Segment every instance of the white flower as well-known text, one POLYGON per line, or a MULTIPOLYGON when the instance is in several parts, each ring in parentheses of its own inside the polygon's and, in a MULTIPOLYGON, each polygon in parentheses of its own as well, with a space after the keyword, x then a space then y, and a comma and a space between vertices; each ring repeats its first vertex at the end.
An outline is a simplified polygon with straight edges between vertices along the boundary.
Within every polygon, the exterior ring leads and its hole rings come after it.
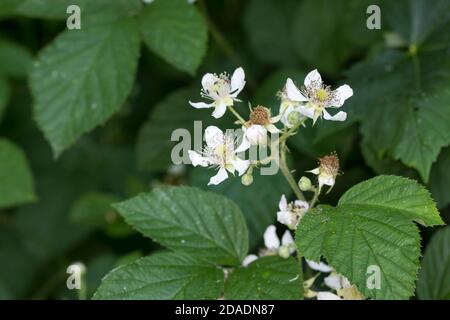
POLYGON ((210 104, 202 102, 198 102, 196 103, 189 101, 190 105, 196 108, 214 108, 212 115, 215 118, 219 118, 224 115, 228 106, 233 106, 234 101, 238 101, 237 96, 243 89, 246 83, 244 70, 241 68, 237 68, 230 79, 229 75, 225 73, 219 75, 208 73, 203 76, 202 81, 202 87, 201 96, 214 101, 210 104))
POLYGON ((217 185, 229 177, 227 171, 233 174, 237 171, 240 176, 244 174, 248 168, 250 163, 248 160, 243 160, 237 156, 236 147, 236 143, 234 134, 225 134, 218 128, 214 126, 210 126, 206 128, 205 133, 206 146, 201 154, 192 150, 188 150, 189 157, 193 165, 205 167, 211 166, 216 167, 219 169, 217 174, 210 179, 208 185, 217 185))
POLYGON ((282 237, 281 242, 276 233, 276 227, 273 225, 269 225, 264 233, 264 241, 266 248, 266 254, 277 254, 284 258, 288 257, 295 252, 295 243, 289 230, 286 230, 282 237))
POLYGON ((319 158, 319 167, 316 168, 308 172, 318 175, 319 187, 320 191, 323 185, 327 185, 331 187, 330 190, 334 186, 336 177, 339 171, 339 159, 335 153, 330 154, 330 155, 319 158))
POLYGON ((242 262, 242 266, 246 267, 253 262, 258 259, 258 256, 257 256, 253 254, 249 254, 251 255, 247 255, 242 262))
POLYGON ((322 78, 317 70, 312 70, 305 78, 304 83, 304 87, 301 91, 293 84, 292 80, 288 79, 287 85, 287 94, 290 99, 297 102, 304 102, 299 106, 299 110, 304 116, 313 119, 314 124, 318 118, 323 116, 324 120, 341 121, 345 121, 347 116, 346 112, 340 111, 332 117, 325 108, 339 108, 344 104, 345 100, 349 98, 353 95, 353 91, 351 87, 347 85, 343 85, 335 90, 332 90, 322 82, 322 78))
POLYGON ((300 220, 308 210, 309 206, 308 202, 300 200, 297 200, 292 203, 288 204, 285 195, 282 195, 279 204, 279 210, 277 213, 277 221, 287 226, 291 229, 295 229, 297 225, 300 220))
POLYGON ((326 273, 330 272, 334 269, 332 268, 323 262, 322 261, 318 262, 306 259, 306 261, 309 267, 314 270, 326 273))
POLYGON ((324 291, 325 292, 318 292, 317 295, 317 300, 343 300, 339 296, 333 293, 324 291))
POLYGON ((290 128, 296 124, 304 118, 304 117, 300 111, 300 107, 301 103, 307 101, 305 97, 303 97, 293 82, 289 77, 283 89, 279 94, 281 98, 280 111, 280 120, 286 127, 290 128))
MULTIPOLYGON (((266 108, 262 106, 258 106, 251 111, 249 121, 245 123, 242 127, 244 133, 241 148, 248 149, 252 145, 260 145, 265 146, 267 143, 267 135, 269 131, 272 134, 278 133, 281 131, 273 124, 278 122, 280 117, 271 117, 270 109, 266 108)), ((239 149, 238 152, 244 151, 239 149)))

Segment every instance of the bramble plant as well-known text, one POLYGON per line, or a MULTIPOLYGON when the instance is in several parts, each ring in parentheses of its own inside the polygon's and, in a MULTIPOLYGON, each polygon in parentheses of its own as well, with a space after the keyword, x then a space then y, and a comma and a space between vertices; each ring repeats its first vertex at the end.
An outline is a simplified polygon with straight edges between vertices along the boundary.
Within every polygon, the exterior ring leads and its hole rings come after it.
POLYGON ((0 299, 206 299, 279 300, 450 299, 450 234, 449 219, 450 191, 450 0, 250 0, 246 1, 170 0, 0 0, 0 150, 0 299))

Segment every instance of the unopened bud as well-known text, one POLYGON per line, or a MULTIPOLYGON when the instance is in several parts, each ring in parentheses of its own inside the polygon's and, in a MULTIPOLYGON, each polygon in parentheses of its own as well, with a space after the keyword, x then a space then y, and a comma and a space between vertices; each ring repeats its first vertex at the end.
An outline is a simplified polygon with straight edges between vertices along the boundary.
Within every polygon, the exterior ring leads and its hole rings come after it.
POLYGON ((302 176, 299 181, 298 184, 299 187, 301 191, 307 191, 311 190, 312 186, 311 180, 308 177, 302 176))
POLYGON ((278 255, 281 257, 285 259, 287 259, 290 255, 291 254, 289 248, 286 246, 281 246, 278 250, 278 255))
POLYGON ((241 177, 241 180, 242 184, 246 186, 250 186, 253 182, 253 176, 250 174, 247 173, 245 174, 241 177))

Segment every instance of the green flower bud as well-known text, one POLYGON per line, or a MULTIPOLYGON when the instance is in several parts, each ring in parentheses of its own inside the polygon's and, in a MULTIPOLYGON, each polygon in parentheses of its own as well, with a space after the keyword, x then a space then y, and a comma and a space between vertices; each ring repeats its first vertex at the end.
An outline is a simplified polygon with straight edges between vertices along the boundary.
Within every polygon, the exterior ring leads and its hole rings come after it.
POLYGON ((294 125, 298 123, 301 120, 302 116, 299 112, 296 111, 291 111, 287 117, 288 122, 292 125, 294 125))
POLYGON ((307 191, 311 190, 312 186, 311 180, 308 178, 304 176, 302 176, 299 181, 298 184, 299 187, 301 191, 307 191))
POLYGON ((290 255, 291 254, 289 248, 286 246, 281 246, 278 250, 278 255, 281 257, 285 259, 287 259, 290 255))
POLYGON ((250 186, 253 182, 253 176, 250 174, 247 173, 245 174, 241 177, 241 180, 242 184, 246 186, 250 186))

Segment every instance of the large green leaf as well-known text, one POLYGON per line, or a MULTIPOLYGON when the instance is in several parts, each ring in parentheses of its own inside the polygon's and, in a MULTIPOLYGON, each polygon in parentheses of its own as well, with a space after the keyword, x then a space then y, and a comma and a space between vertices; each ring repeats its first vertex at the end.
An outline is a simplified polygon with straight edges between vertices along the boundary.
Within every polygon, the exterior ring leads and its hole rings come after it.
POLYGON ((435 205, 435 203, 426 189, 415 181, 407 178, 394 176, 378 176, 369 180, 362 182, 348 190, 339 200, 339 206, 348 205, 373 206, 379 211, 392 209, 400 211, 419 223, 425 226, 441 225, 443 222, 435 205))
POLYGON ((157 189, 150 193, 143 194, 114 206, 130 225, 146 236, 173 250, 179 250, 216 263, 226 265, 239 264, 247 254, 248 246, 248 233, 245 221, 239 208, 233 202, 222 196, 191 187, 164 187, 157 189))
POLYGON ((223 288, 224 272, 220 269, 213 265, 207 264, 187 255, 179 253, 159 253, 138 260, 132 263, 113 270, 103 279, 101 284, 93 298, 98 300, 109 299, 130 299, 147 300, 188 299, 192 300, 203 299, 218 299, 223 288))
POLYGON ((184 0, 155 0, 143 10, 140 16, 140 28, 144 41, 149 48, 160 56, 169 63, 181 70, 189 73, 194 74, 201 62, 206 51, 207 43, 207 28, 204 20, 194 6, 190 5, 184 0))
POLYGON ((0 207, 8 207, 29 202, 35 200, 34 186, 33 179, 25 154, 19 148, 9 141, 4 139, 0 139, 0 207))
POLYGON ((386 18, 389 24, 397 31, 411 44, 419 45, 425 41, 434 31, 439 30, 444 24, 450 20, 450 2, 446 0, 407 0, 403 1, 388 1, 384 11, 386 14, 386 18))
POLYGON ((421 268, 417 285, 417 292, 420 299, 427 300, 450 300, 450 228, 448 226, 437 231, 433 236, 427 247, 421 264, 421 268))
POLYGON ((103 123, 121 107, 131 90, 134 80, 139 51, 139 40, 137 24, 131 17, 92 27, 84 27, 80 30, 65 31, 49 46, 41 52, 31 75, 31 87, 35 102, 34 107, 35 118, 50 143, 56 156, 71 145, 84 133, 103 123))
POLYGON ((228 197, 237 203, 242 210, 248 225, 250 240, 250 247, 253 248, 261 239, 265 229, 276 220, 276 213, 278 210, 278 203, 283 193, 289 198, 292 192, 281 173, 271 176, 261 176, 258 171, 254 175, 254 180, 251 186, 246 186, 242 185, 240 177, 231 177, 217 186, 206 186, 214 171, 203 168, 196 168, 191 171, 190 178, 191 183, 195 186, 222 194, 228 197))
POLYGON ((355 284, 364 296, 379 299, 406 299, 413 295, 415 282, 419 266, 420 240, 418 229, 411 220, 415 220, 425 225, 443 224, 427 191, 415 182, 405 178, 390 176, 380 176, 359 184, 347 191, 341 198, 337 207, 320 206, 305 216, 299 225, 296 235, 296 241, 300 254, 309 259, 317 261, 324 255, 329 264, 355 284), (381 279, 381 287, 372 289, 366 286, 368 267, 373 265, 379 267, 381 279))
POLYGON ((419 100, 410 103, 407 110, 401 116, 405 118, 401 128, 402 132, 399 138, 399 141, 391 152, 394 158, 402 160, 406 165, 416 168, 425 182, 428 181, 432 163, 435 162, 441 150, 441 148, 450 144, 450 90, 447 83, 444 87, 429 94, 419 100))
POLYGON ((273 257, 265 257, 258 259, 246 267, 242 267, 232 271, 227 280, 225 286, 225 299, 250 300, 283 300, 300 299, 303 288, 298 272, 299 270, 297 261, 293 258, 284 259, 279 257, 271 256, 273 257))

